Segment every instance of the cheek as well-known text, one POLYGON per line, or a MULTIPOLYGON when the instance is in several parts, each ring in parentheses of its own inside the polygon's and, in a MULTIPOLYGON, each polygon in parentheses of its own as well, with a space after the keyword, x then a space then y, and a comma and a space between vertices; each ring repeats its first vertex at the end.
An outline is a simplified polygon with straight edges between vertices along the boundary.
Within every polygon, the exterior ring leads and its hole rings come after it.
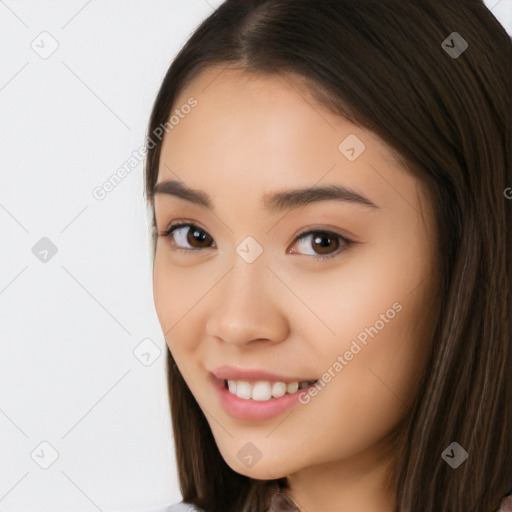
POLYGON ((164 333, 168 331, 176 324, 187 321, 186 315, 205 294, 211 285, 208 280, 205 281, 201 275, 201 270, 196 267, 193 269, 179 266, 170 258, 163 241, 162 248, 158 249, 155 258, 153 273, 153 297, 157 315, 164 333))
POLYGON ((315 276, 287 275, 286 282, 293 283, 293 289, 314 314, 304 314, 304 309, 292 319, 300 326, 301 338, 316 345, 321 354, 339 353, 349 349, 354 338, 370 346, 372 339, 379 339, 381 346, 404 342, 410 326, 417 326, 426 313, 424 307, 430 291, 425 289, 428 284, 428 265, 411 246, 398 247, 396 243, 382 241, 369 248, 362 248, 343 259, 338 267, 315 276))
POLYGON ((168 284, 167 273, 161 257, 157 250, 154 261, 153 272, 153 298, 156 312, 161 328, 164 333, 167 332, 172 325, 172 320, 170 317, 175 301, 175 294, 170 292, 171 288, 168 284))
MULTIPOLYGON (((412 294, 401 301, 402 309, 394 312, 394 316, 387 323, 379 318, 379 313, 385 313, 389 300, 382 300, 380 309, 376 302, 370 311, 359 313, 364 322, 349 325, 356 336, 343 337, 337 345, 331 344, 323 347, 316 364, 321 379, 323 372, 335 373, 329 382, 304 408, 302 417, 297 417, 297 436, 303 436, 305 432, 315 432, 314 441, 308 447, 314 460, 319 461, 348 457, 363 450, 388 434, 408 412, 423 370, 424 356, 423 348, 427 346, 427 340, 421 338, 421 333, 411 326, 415 325, 420 308, 419 295, 412 294), (366 345, 357 338, 359 333, 366 333, 366 345), (340 363, 338 356, 343 356, 344 362, 340 363)), ((351 321, 350 317, 343 316, 337 325, 341 332, 351 321)))
POLYGON ((180 369, 185 367, 198 357, 193 354, 200 346, 200 342, 204 337, 202 329, 204 327, 198 319, 198 314, 203 314, 202 309, 207 302, 207 294, 219 279, 215 270, 207 265, 180 266, 176 259, 171 259, 164 246, 156 252, 153 273, 153 297, 157 316, 167 345, 180 369))
POLYGON ((190 287, 184 286, 182 274, 181 278, 176 266, 171 265, 167 262, 163 251, 157 252, 155 259, 153 274, 153 295, 156 313, 167 345, 173 355, 175 360, 179 357, 180 347, 184 347, 184 343, 172 343, 176 340, 182 324, 186 322, 187 303, 189 302, 187 295, 190 294, 190 287))
POLYGON ((383 242, 371 250, 351 258, 336 272, 316 283, 311 293, 316 297, 322 289, 321 299, 311 299, 312 308, 322 312, 322 317, 335 334, 318 336, 318 323, 312 319, 303 321, 304 339, 309 340, 318 356, 316 367, 320 376, 331 368, 338 376, 333 385, 348 403, 355 397, 354 410, 367 411, 370 415, 375 412, 385 403, 390 407, 395 403, 396 408, 409 403, 413 397, 423 370, 431 343, 431 328, 433 324, 426 308, 433 291, 433 280, 429 270, 429 261, 423 259, 414 242, 400 244, 399 240, 392 243, 383 242), (340 365, 337 371, 333 366, 337 360, 340 365), (343 283, 336 287, 331 283, 343 283))

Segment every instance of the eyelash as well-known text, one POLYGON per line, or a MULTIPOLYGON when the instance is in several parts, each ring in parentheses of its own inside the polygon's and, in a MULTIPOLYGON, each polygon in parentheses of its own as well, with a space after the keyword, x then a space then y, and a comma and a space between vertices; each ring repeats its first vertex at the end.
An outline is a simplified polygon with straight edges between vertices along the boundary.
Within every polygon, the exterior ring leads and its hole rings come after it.
MULTIPOLYGON (((338 256, 346 250, 354 241, 347 238, 335 232, 322 229, 315 229, 300 233, 296 238, 295 241, 302 239, 307 235, 318 233, 324 233, 329 235, 333 235, 342 241, 345 246, 344 248, 340 249, 333 253, 326 256, 311 256, 317 260, 326 260, 338 256)), ((186 222, 179 222, 169 226, 167 230, 163 232, 160 236, 171 236, 174 231, 181 227, 186 227, 197 228, 197 230, 207 233, 207 232, 195 224, 186 222)), ((173 250, 177 251, 190 252, 200 251, 202 249, 190 249, 179 247, 173 247, 173 250)))

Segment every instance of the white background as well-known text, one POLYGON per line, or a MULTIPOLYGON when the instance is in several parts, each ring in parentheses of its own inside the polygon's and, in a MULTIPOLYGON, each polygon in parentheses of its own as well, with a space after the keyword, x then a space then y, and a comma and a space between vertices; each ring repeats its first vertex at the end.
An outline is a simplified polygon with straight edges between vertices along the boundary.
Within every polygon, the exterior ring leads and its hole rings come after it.
MULTIPOLYGON (((176 475, 166 389, 165 358, 166 345, 153 307, 149 219, 143 197, 143 162, 138 163, 117 186, 100 201, 93 196, 93 190, 108 180, 143 144, 152 103, 171 60, 198 23, 213 11, 222 0, 90 0, 30 1, 0 0, 0 511, 135 511, 164 510, 166 506, 181 500, 176 475), (31 249, 45 236, 58 250, 53 257, 42 248, 38 258, 31 249), (58 49, 46 59, 39 56, 57 43, 58 49), (46 470, 40 466, 51 463, 53 450, 59 456, 46 470)), ((484 2, 512 34, 512 0, 491 0, 484 2)))

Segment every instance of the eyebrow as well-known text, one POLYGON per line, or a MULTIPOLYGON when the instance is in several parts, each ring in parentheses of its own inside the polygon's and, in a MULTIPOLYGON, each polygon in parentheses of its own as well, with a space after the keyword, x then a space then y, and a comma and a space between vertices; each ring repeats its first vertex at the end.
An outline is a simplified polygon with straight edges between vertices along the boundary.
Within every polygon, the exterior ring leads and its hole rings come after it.
MULTIPOLYGON (((289 210, 315 202, 330 200, 334 200, 354 203, 377 209, 381 208, 364 196, 353 190, 347 187, 332 184, 324 186, 294 189, 286 190, 263 195, 263 204, 266 209, 272 212, 277 212, 289 210)), ((214 211, 213 201, 209 195, 202 191, 191 188, 179 181, 175 180, 168 180, 156 184, 153 191, 154 195, 159 194, 172 195, 191 202, 214 211)))

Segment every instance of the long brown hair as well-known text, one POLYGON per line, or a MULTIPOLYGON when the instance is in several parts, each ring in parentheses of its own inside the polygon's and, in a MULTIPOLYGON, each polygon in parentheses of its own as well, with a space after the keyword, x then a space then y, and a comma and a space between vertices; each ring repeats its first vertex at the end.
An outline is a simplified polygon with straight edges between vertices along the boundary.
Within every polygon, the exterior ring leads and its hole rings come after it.
MULTIPOLYGON (((319 101, 357 125, 372 131, 387 143, 404 165, 426 184, 435 214, 439 252, 439 307, 430 357, 415 400, 395 440, 398 449, 392 479, 399 512, 493 512, 512 487, 511 402, 512 269, 512 197, 511 156, 512 45, 509 35, 480 0, 335 0, 228 0, 198 26, 169 67, 155 101, 148 128, 145 195, 153 210, 153 256, 157 246, 153 189, 157 180, 162 139, 153 135, 168 121, 177 97, 199 72, 213 66, 232 67, 263 75, 290 73, 304 80, 319 101), (454 470, 440 456, 454 440, 470 454, 466 462, 454 470), (461 36, 469 45, 461 55, 455 55, 446 48, 465 48, 452 38, 461 36)), ((184 500, 211 512, 264 512, 275 489, 286 486, 286 479, 256 480, 234 472, 223 460, 205 418, 168 351, 168 387, 180 487, 184 500)))

